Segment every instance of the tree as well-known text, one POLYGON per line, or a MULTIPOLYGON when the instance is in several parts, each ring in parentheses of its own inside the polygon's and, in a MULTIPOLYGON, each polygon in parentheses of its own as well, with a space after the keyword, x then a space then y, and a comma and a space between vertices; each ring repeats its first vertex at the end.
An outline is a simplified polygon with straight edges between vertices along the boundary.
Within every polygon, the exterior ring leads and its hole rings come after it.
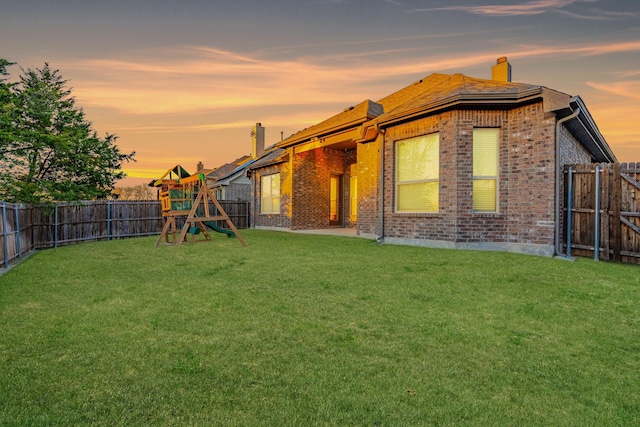
MULTIPOLYGON (((0 152, 4 152, 14 139, 14 125, 16 121, 16 113, 15 96, 12 90, 13 84, 8 83, 8 77, 7 66, 15 65, 4 59, 0 58, 0 152)), ((3 176, 7 175, 7 172, 4 168, 0 170, 0 182, 4 182, 3 176)))
POLYGON ((140 185, 125 187, 117 187, 112 191, 112 196, 120 200, 158 200, 157 188, 150 187, 144 184, 138 184, 140 185))
POLYGON ((111 193, 116 181, 126 176, 121 169, 124 162, 134 161, 135 152, 123 155, 115 144, 117 137, 112 134, 106 134, 105 138, 100 138, 92 128, 92 124, 86 119, 82 108, 78 108, 58 70, 52 70, 46 62, 42 69, 24 69, 18 82, 12 85, 5 79, 8 62, 0 59, 0 75, 4 80, 0 81, 1 110, 0 129, 0 196, 4 201, 31 203, 48 203, 56 201, 73 201, 105 198, 111 193))

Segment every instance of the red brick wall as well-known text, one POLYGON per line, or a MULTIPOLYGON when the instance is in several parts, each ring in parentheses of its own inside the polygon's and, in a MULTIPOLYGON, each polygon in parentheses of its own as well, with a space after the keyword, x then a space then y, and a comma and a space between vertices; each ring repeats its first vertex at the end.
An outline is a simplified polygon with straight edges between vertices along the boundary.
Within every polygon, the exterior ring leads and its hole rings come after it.
POLYGON ((543 113, 542 104, 538 103, 507 111, 489 111, 473 110, 448 112, 389 128, 386 133, 385 142, 384 190, 385 194, 385 237, 413 240, 417 239, 438 240, 474 244, 487 242, 526 245, 553 245, 554 195, 554 174, 555 118, 543 113), (394 163, 395 141, 439 131, 440 147, 440 179, 439 212, 432 214, 402 214, 394 212, 394 163), (472 148, 474 127, 497 127, 501 128, 499 194, 499 213, 474 213, 472 208, 473 164, 472 148))
POLYGON ((252 184, 252 224, 256 227, 264 227, 291 228, 291 175, 288 163, 279 163, 281 164, 272 165, 253 171, 251 178, 252 184), (281 194, 280 195, 280 214, 261 214, 261 177, 275 173, 280 173, 281 194))
POLYGON ((348 216, 348 186, 350 170, 350 164, 355 163, 355 156, 353 150, 346 151, 327 148, 318 148, 313 150, 303 152, 295 155, 293 161, 293 189, 292 193, 293 207, 291 228, 296 229, 320 229, 329 227, 330 187, 330 178, 332 174, 343 175, 343 218, 348 216))
MULTIPOLYGON (((329 183, 331 174, 343 175, 343 216, 346 226, 353 226, 348 221, 350 165, 357 164, 358 188, 358 206, 357 229, 359 234, 380 236, 380 150, 384 149, 384 237, 418 245, 426 241, 452 242, 454 247, 467 247, 510 250, 514 247, 534 247, 543 249, 538 253, 547 253, 554 245, 555 157, 555 115, 544 113, 541 102, 510 110, 463 110, 446 112, 388 128, 373 142, 358 145, 356 150, 345 151, 328 148, 320 148, 293 155, 291 162, 262 169, 253 174, 254 225, 260 226, 308 229, 329 227, 329 183), (439 212, 430 214, 395 213, 395 142, 435 132, 439 133, 440 149, 439 212), (477 127, 496 127, 501 129, 499 153, 499 210, 495 213, 474 213, 472 208, 473 198, 473 129, 477 127), (282 190, 280 215, 260 215, 260 176, 280 170, 282 190)), ((584 150, 568 132, 563 131, 561 138, 561 160, 583 160, 586 155, 584 150)))
POLYGON ((507 155, 508 166, 506 179, 502 180, 508 187, 507 198, 508 242, 554 246, 555 172, 555 115, 544 113, 542 104, 538 103, 510 111, 508 116, 507 155))
POLYGON ((358 144, 357 151, 358 206, 357 227, 358 234, 380 236, 379 192, 380 150, 382 135, 376 141, 365 144, 358 144))
POLYGON ((408 239, 448 240, 455 241, 456 237, 457 221, 456 215, 457 169, 456 129, 454 121, 455 113, 444 113, 439 115, 421 119, 387 129, 385 134, 384 153, 384 233, 385 237, 408 239), (440 176, 439 212, 425 214, 395 213, 395 142, 423 135, 429 134, 439 131, 440 163, 440 176))

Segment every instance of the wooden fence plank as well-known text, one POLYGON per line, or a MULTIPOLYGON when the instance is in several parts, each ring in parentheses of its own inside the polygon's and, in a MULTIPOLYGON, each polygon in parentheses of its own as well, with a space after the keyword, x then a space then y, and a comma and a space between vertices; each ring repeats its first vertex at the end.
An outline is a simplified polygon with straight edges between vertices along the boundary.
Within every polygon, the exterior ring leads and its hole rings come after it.
MULTIPOLYGON (((600 258, 629 263, 640 263, 640 163, 627 164, 573 165, 573 209, 569 214, 573 215, 572 246, 572 255, 592 257, 594 255, 595 209, 599 207, 601 215, 600 240, 600 258), (595 206, 595 166, 601 167, 600 207, 595 206)), ((562 237, 566 246, 566 233, 562 237)), ((566 193, 563 200, 568 200, 566 193)), ((568 165, 565 169, 565 175, 568 170, 568 165)), ((565 193, 569 185, 565 185, 565 193)))
MULTIPOLYGON (((59 203, 53 209, 3 203, 7 217, 6 221, 0 221, 0 244, 6 245, 7 251, 0 249, 0 270, 6 264, 12 262, 33 250, 89 241, 106 240, 154 235, 159 235, 164 224, 159 201, 130 201, 111 200, 107 201, 92 201, 77 203, 59 203)), ((228 214, 237 229, 250 228, 249 219, 250 207, 248 202, 220 201, 220 205, 228 214)), ((218 226, 227 228, 226 221, 219 221, 218 226)))

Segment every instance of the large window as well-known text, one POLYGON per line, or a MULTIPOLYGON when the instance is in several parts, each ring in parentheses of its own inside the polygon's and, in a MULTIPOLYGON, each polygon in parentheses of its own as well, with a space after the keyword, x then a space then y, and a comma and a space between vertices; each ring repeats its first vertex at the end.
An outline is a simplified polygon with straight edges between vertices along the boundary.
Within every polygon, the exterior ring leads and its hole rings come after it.
POLYGON ((261 214, 276 214, 280 213, 280 174, 274 174, 261 177, 261 214))
POLYGON ((498 181, 499 147, 499 129, 493 128, 480 128, 474 129, 473 136, 473 210, 479 212, 496 212, 498 204, 498 181))
POLYGON ((432 134, 420 137, 402 141, 396 143, 396 212, 438 212, 439 206, 439 134, 432 134))

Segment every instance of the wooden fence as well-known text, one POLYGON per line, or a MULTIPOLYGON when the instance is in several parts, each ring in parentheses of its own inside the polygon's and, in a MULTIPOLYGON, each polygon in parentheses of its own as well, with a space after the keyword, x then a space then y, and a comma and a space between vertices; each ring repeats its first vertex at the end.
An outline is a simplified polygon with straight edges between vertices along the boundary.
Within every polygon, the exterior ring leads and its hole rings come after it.
MULTIPOLYGON (((0 237, 2 244, 0 248, 0 270, 8 268, 9 264, 21 258, 33 250, 89 241, 116 239, 160 234, 164 223, 161 213, 160 201, 108 201, 91 201, 79 203, 60 203, 49 209, 19 204, 1 202, 0 237)), ((250 227, 249 202, 219 201, 222 207, 238 229, 250 227)), ((216 225, 222 228, 227 228, 226 221, 219 221, 216 225)))
POLYGON ((640 264, 640 163, 604 164, 570 165, 564 167, 564 199, 564 203, 563 244, 568 255, 585 256, 628 263, 640 264))

